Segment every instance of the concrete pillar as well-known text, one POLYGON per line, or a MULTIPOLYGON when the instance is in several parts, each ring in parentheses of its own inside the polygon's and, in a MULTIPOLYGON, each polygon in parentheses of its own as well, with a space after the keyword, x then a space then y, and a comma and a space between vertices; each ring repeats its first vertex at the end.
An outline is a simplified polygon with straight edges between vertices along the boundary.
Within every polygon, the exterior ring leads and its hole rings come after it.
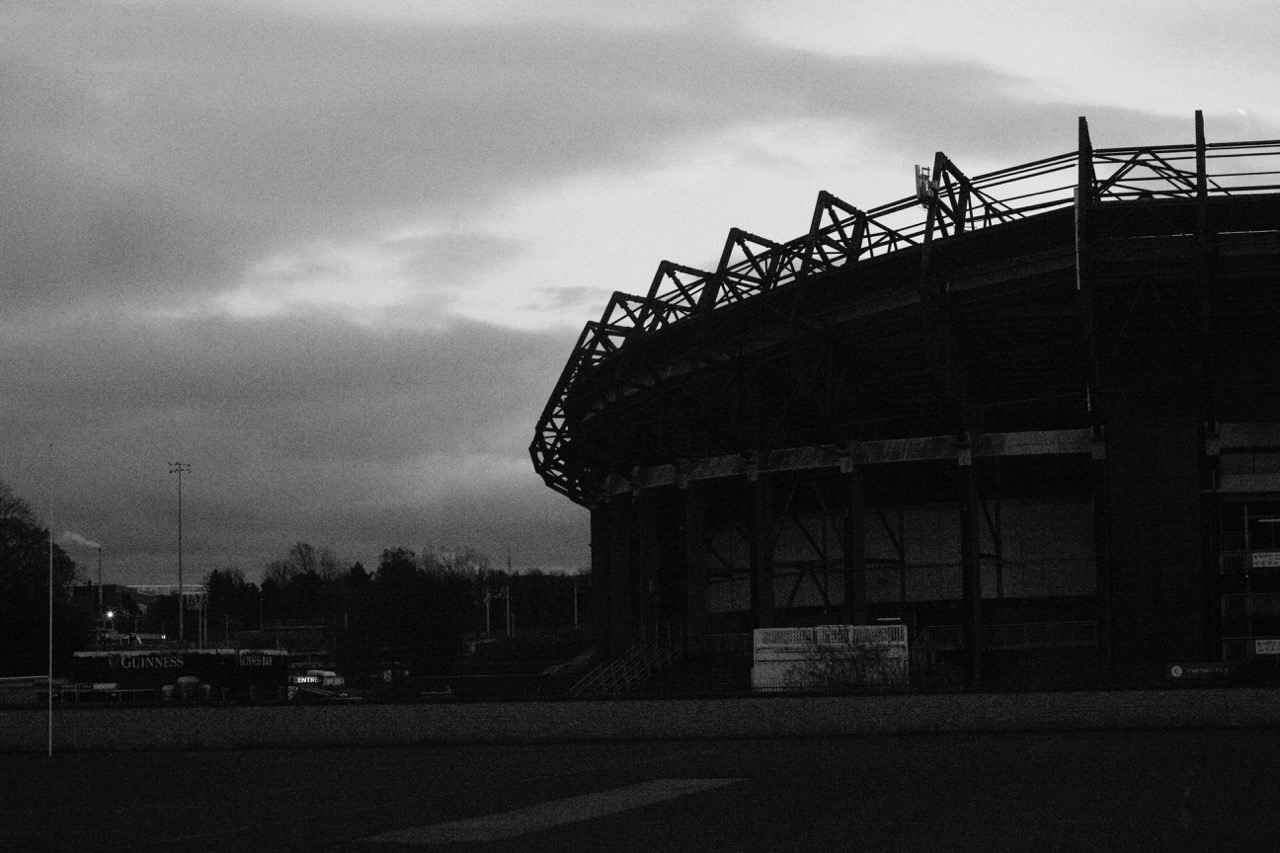
POLYGON ((591 572, 594 630, 597 643, 608 654, 612 611, 611 602, 611 575, 610 566, 611 540, 609 532, 611 511, 608 501, 601 500, 592 505, 590 517, 591 537, 591 572))
POLYGON ((849 624, 865 624, 867 620, 866 603, 866 571, 865 550, 866 542, 865 519, 865 498, 861 479, 857 465, 851 459, 846 466, 841 466, 848 502, 843 541, 844 595, 844 617, 849 624))
POLYGON ((775 614, 773 558, 773 538, 775 526, 772 516, 771 484, 767 476, 758 474, 754 480, 748 480, 747 486, 751 499, 752 516, 750 553, 753 583, 753 602, 758 627, 765 628, 775 626, 775 614))
POLYGON ((632 498, 632 523, 631 560, 632 590, 636 623, 641 636, 649 636, 655 617, 652 604, 656 590, 657 572, 655 496, 638 491, 632 498))
POLYGON ((982 615, 982 574, 980 524, 981 507, 978 492, 976 465, 971 453, 962 453, 959 472, 960 498, 962 596, 964 613, 963 630, 965 645, 965 662, 968 687, 974 688, 982 684, 982 658, 981 637, 982 615))
POLYGON ((634 529, 634 508, 630 495, 625 495, 609 501, 608 557, 609 571, 608 585, 609 629, 609 649, 611 654, 617 654, 634 639, 636 631, 636 619, 633 586, 635 581, 633 574, 635 561, 633 551, 634 529))
POLYGON ((691 639, 705 634, 707 629, 707 560, 704 501, 702 491, 704 487, 690 483, 683 491, 685 499, 685 551, 686 573, 686 633, 691 639))

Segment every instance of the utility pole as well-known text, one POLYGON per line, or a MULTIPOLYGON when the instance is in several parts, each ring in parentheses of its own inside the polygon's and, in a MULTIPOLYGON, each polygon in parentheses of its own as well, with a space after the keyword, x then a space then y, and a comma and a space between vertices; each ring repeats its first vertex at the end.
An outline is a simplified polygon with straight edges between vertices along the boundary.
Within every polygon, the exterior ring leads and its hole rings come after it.
POLYGON ((178 474, 178 620, 178 639, 180 646, 185 646, 184 621, 184 615, 185 605, 183 583, 182 538, 182 475, 191 471, 190 465, 180 462, 169 462, 169 474, 178 474))
MULTIPOLYGON (((51 475, 49 483, 48 544, 48 651, 46 686, 48 709, 47 723, 48 757, 53 758, 53 691, 54 593, 53 492, 53 480, 51 475)), ((49 448, 51 457, 53 448, 52 443, 49 448)))
POLYGON ((510 547, 507 548, 507 568, 508 584, 505 589, 506 609, 506 633, 509 638, 513 635, 513 628, 511 610, 511 590, 509 582, 512 575, 512 559, 510 547))

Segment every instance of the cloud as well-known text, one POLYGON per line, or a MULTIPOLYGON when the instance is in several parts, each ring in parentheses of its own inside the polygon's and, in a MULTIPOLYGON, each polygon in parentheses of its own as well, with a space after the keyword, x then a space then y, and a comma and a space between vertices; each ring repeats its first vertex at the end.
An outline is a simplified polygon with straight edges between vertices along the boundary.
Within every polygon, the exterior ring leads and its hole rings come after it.
MULTIPOLYGON (((236 558, 254 570, 263 557, 297 539, 332 541, 342 549, 378 550, 374 531, 396 531, 395 544, 409 544, 437 529, 453 541, 492 549, 500 525, 538 527, 527 519, 540 507, 561 520, 574 515, 572 508, 542 487, 527 458, 532 427, 567 353, 559 332, 525 333, 476 322, 457 322, 443 330, 372 329, 329 317, 247 321, 194 319, 179 323, 79 327, 64 339, 5 330, 0 357, 9 367, 0 380, 0 433, 54 442, 60 513, 94 534, 119 561, 164 562, 176 529, 176 481, 165 473, 169 462, 179 459, 193 466, 184 483, 185 544, 196 567, 236 558), (415 521, 362 526, 385 511, 415 521), (492 506, 495 513, 471 517, 461 508, 492 506)), ((568 524, 561 524, 562 539, 575 541, 568 524)), ((546 530, 539 538, 555 546, 546 530)))
MULTIPOLYGON (((801 117, 856 118, 874 130, 886 146, 966 148, 1009 157, 1070 147, 1078 105, 1033 103, 1020 94, 1025 82, 972 61, 821 56, 749 41, 736 29, 593 29, 534 21, 507 26, 344 20, 229 3, 124 5, 27 8, 11 22, 11 47, 0 60, 6 156, 0 174, 8 214, 0 226, 7 254, 0 281, 16 310, 53 297, 64 303, 165 305, 185 292, 218 293, 254 262, 319 241, 369 239, 413 218, 438 221, 481 216, 513 193, 587 170, 637 167, 657 157, 675 156, 682 142, 734 125, 801 117)), ((1111 109, 1115 124, 1149 130, 1153 116, 1111 109)))
POLYGON ((58 538, 65 542, 69 542, 82 547, 92 549, 101 549, 101 545, 73 531, 64 531, 58 538))
POLYGON ((424 285, 466 285, 497 267, 512 264, 529 250, 520 240, 494 233, 451 230, 447 232, 397 238, 387 241, 383 248, 397 254, 401 271, 411 279, 424 285))
MULTIPOLYGON (((542 287, 535 290, 535 299, 530 303, 532 307, 558 311, 568 308, 580 306, 588 306, 597 310, 607 303, 613 292, 607 288, 587 286, 566 286, 564 287, 542 287)), ((639 289, 644 283, 637 279, 632 289, 639 289)))
MULTIPOLYGON (((765 126, 796 128, 785 144, 760 147, 760 161, 788 169, 808 127, 855 126, 871 152, 925 162, 940 148, 972 173, 1074 148, 1076 116, 1088 113, 1096 145, 1190 140, 1190 118, 1041 97, 1035 83, 971 59, 822 55, 751 39, 723 6, 664 3, 638 22, 583 5, 543 18, 500 4, 424 17, 421 4, 384 2, 367 15, 355 3, 320 14, 301 2, 206 2, 27 4, 8 9, 0 65, 0 198, 0 290, 7 301, 0 336, 0 433, 17 438, 0 449, 0 465, 28 495, 45 491, 40 474, 49 442, 60 513, 102 542, 119 572, 168 572, 176 536, 176 485, 165 464, 178 458, 193 465, 184 497, 193 574, 237 561, 250 571, 302 538, 368 561, 388 545, 472 544, 495 552, 498 540, 523 540, 542 559, 582 565, 586 532, 582 510, 543 488, 529 464, 525 445, 578 330, 518 331, 512 306, 603 307, 612 288, 643 292, 660 254, 647 259, 637 275, 587 248, 632 239, 610 214, 633 198, 590 198, 590 221, 573 230, 556 217, 521 232, 515 211, 566 187, 627 185, 590 176, 667 171, 697 152, 765 126), (464 298, 493 285, 500 270, 511 299, 464 298)), ((893 199, 849 198, 867 208, 893 199)))
POLYGON ((476 322, 457 321, 444 330, 376 329, 345 323, 340 317, 306 316, 245 321, 203 318, 182 321, 68 325, 66 339, 50 339, 39 328, 27 334, 10 325, 0 345, 0 356, 9 367, 0 383, 11 417, 58 420, 92 412, 94 430, 119 420, 152 417, 195 418, 206 428, 216 425, 260 436, 294 458, 379 446, 394 454, 429 444, 456 449, 507 431, 511 420, 537 415, 545 389, 535 379, 556 374, 566 354, 560 333, 525 333, 476 322), (327 425, 337 425, 341 440, 326 438, 327 425), (289 437, 300 432, 305 442, 289 437))

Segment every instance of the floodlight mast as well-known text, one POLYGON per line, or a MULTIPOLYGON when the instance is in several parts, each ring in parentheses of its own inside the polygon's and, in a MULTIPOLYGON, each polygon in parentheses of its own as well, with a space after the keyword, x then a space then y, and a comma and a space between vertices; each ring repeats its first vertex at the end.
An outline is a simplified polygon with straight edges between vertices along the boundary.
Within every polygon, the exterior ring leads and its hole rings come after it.
POLYGON ((169 474, 178 474, 178 611, 178 641, 181 646, 185 646, 184 619, 184 612, 185 606, 183 584, 182 537, 182 474, 190 472, 191 468, 189 464, 178 461, 169 463, 169 474))

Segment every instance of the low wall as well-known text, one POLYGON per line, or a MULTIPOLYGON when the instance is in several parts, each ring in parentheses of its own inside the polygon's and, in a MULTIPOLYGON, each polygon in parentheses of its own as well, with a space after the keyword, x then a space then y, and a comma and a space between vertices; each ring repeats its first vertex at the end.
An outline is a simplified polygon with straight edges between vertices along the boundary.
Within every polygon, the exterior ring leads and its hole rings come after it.
MULTIPOLYGON (((1162 691, 741 698, 737 699, 285 706, 54 708, 54 751, 78 751, 426 744, 436 742, 533 742, 537 741, 798 737, 885 734, 1090 729, 1280 726, 1280 690, 1239 688, 1162 691)), ((47 711, 28 709, 0 709, 0 751, 43 751, 47 744, 47 711)))

